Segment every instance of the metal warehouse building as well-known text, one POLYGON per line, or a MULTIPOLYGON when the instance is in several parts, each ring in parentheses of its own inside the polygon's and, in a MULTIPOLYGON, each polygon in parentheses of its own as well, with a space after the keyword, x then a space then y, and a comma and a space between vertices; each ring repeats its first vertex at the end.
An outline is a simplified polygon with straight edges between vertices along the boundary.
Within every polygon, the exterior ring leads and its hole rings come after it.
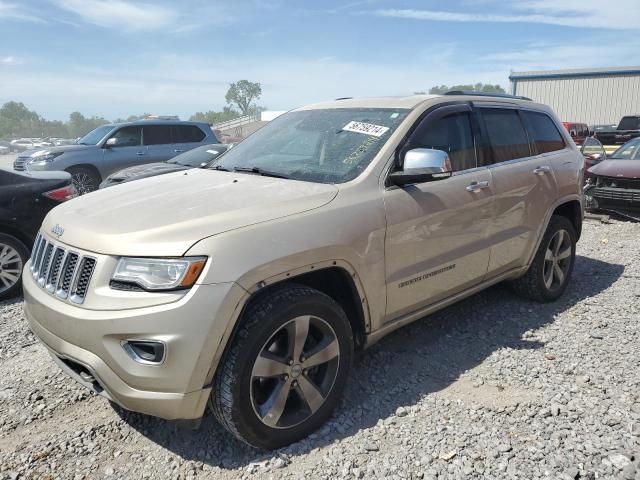
POLYGON ((563 121, 585 123, 590 125, 599 124, 617 124, 622 116, 632 114, 640 114, 640 66, 636 67, 626 67, 545 71, 512 72, 509 78, 515 95, 528 97, 535 101, 551 106, 563 121))

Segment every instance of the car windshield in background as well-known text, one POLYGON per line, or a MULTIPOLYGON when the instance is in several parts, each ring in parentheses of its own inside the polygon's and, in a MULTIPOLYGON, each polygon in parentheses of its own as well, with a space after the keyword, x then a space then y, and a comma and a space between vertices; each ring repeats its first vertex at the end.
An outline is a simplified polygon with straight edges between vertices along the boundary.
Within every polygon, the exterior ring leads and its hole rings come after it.
POLYGON ((96 128, 78 140, 77 144, 88 145, 95 145, 109 133, 114 127, 109 125, 105 125, 96 128))
POLYGON ((622 146, 612 154, 609 158, 614 159, 619 159, 640 160, 640 137, 639 139, 635 139, 628 142, 622 146))
POLYGON ((303 110, 282 115, 227 152, 212 168, 245 171, 261 174, 319 183, 344 183, 357 177, 369 164, 409 111, 405 109, 344 108, 346 109, 303 110))
POLYGON ((167 162, 167 163, 176 164, 193 167, 199 167, 210 162, 218 157, 226 151, 226 147, 219 147, 215 145, 206 145, 188 151, 177 156, 167 162))

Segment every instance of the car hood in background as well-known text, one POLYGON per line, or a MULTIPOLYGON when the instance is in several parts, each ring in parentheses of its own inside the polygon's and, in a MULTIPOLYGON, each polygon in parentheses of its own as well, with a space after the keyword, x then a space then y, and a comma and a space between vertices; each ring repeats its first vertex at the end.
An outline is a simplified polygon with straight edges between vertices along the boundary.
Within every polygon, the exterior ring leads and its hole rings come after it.
POLYGON ((28 157, 32 155, 37 152, 44 151, 52 153, 77 151, 101 148, 95 145, 83 145, 73 144, 73 145, 42 147, 33 148, 25 151, 19 154, 18 157, 28 157))
POLYGON ((595 165, 588 170, 589 173, 599 176, 613 177, 628 178, 632 179, 636 178, 640 178, 640 160, 632 160, 624 159, 626 160, 607 159, 595 165))
POLYGON ((100 186, 102 188, 109 186, 116 185, 131 180, 135 180, 163 174, 190 169, 194 167, 191 167, 182 165, 163 162, 158 162, 156 163, 152 163, 130 167, 116 172, 109 176, 100 186))
POLYGON ((65 230, 59 240, 71 246, 103 254, 130 256, 181 256, 195 243, 204 238, 232 230, 297 214, 326 205, 338 194, 338 188, 332 185, 273 178, 248 174, 199 169, 190 169, 99 190, 62 204, 50 211, 43 224, 43 231, 48 235, 57 224, 65 230))

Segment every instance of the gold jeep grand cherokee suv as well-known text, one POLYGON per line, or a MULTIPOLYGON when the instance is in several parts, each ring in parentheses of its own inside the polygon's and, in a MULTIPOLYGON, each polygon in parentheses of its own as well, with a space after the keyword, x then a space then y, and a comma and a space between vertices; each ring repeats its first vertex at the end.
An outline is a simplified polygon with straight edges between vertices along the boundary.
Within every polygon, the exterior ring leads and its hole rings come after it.
POLYGON ((50 352, 55 362, 73 378, 124 408, 168 419, 200 419, 208 404, 221 424, 243 441, 256 447, 276 448, 304 438, 329 418, 348 380, 353 355, 391 331, 501 281, 509 280, 517 292, 544 303, 561 296, 571 276, 583 215, 582 194, 583 160, 571 139, 550 109, 523 98, 461 94, 341 100, 307 106, 281 116, 220 157, 215 166, 159 176, 98 191, 54 208, 45 219, 24 276, 25 312, 33 331, 50 352))

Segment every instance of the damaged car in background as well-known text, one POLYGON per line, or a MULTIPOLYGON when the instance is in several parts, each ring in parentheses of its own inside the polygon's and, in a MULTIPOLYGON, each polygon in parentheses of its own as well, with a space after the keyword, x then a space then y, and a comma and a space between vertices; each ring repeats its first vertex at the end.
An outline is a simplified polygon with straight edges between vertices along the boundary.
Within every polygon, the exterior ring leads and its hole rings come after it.
POLYGON ((587 182, 584 191, 587 209, 597 211, 603 211, 616 214, 640 222, 640 137, 627 142, 606 159, 589 168, 587 182))
POLYGON ((100 184, 99 188, 103 188, 149 177, 195 168, 203 168, 208 166, 221 155, 234 145, 232 144, 211 144, 195 148, 179 155, 165 162, 158 162, 130 167, 118 171, 109 176, 100 184))

